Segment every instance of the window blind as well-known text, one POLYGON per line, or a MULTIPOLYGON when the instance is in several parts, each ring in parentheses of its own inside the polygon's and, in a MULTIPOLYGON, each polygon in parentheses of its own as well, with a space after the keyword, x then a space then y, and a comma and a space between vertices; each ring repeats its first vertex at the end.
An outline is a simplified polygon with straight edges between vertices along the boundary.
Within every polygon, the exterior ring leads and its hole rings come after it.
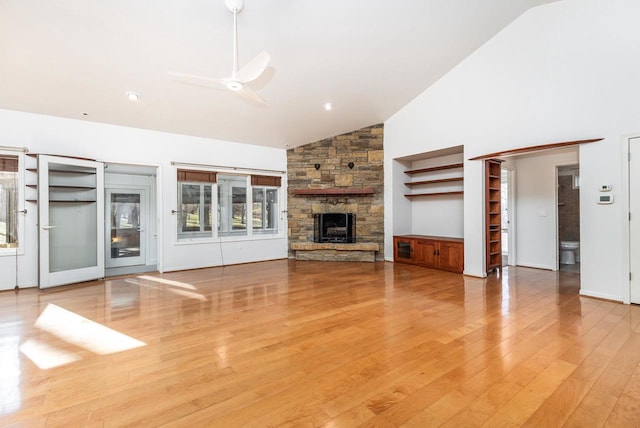
POLYGON ((177 169, 177 180, 184 182, 193 182, 216 183, 216 173, 208 171, 195 170, 177 169))
POLYGON ((0 171, 5 172, 18 172, 18 157, 16 156, 0 155, 0 171))
POLYGON ((251 185, 258 186, 268 186, 281 187, 281 177, 270 176, 256 175, 251 175, 251 185))

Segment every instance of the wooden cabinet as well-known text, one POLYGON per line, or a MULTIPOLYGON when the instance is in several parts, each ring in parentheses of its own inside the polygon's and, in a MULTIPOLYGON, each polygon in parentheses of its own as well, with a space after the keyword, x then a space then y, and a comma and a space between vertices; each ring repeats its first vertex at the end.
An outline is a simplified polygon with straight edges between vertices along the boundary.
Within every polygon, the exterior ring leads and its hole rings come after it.
POLYGON ((486 229, 485 233, 486 245, 486 273, 502 268, 501 228, 501 161, 489 159, 485 161, 485 221, 486 229))
POLYGON ((414 256, 413 263, 423 266, 433 268, 438 268, 438 260, 437 256, 438 246, 438 241, 430 239, 413 239, 413 252, 414 256))
POLYGON ((464 267, 464 250, 463 239, 459 238, 453 238, 417 235, 405 235, 401 236, 394 236, 394 262, 413 264, 429 268, 444 270, 462 274, 464 267))

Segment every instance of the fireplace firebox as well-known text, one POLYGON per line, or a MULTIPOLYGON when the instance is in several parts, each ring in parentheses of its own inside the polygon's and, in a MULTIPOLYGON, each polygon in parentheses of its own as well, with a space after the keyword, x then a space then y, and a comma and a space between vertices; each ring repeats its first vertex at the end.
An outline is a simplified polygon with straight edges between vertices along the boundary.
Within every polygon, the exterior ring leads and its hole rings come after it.
POLYGON ((314 214, 314 242, 319 243, 329 242, 334 243, 356 243, 356 221, 354 213, 321 213, 319 214, 314 214))

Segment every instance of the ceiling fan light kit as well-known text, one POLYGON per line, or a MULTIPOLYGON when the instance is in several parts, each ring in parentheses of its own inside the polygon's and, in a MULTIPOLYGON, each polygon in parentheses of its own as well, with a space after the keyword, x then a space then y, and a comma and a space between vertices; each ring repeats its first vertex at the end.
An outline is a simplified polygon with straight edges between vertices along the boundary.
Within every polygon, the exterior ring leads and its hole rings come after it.
POLYGON ((265 70, 270 60, 270 55, 263 51, 241 68, 238 65, 238 45, 237 16, 242 10, 244 6, 244 0, 225 0, 225 4, 227 8, 234 16, 233 53, 233 67, 230 77, 226 78, 212 78, 175 72, 168 72, 171 76, 184 83, 208 87, 220 87, 225 88, 239 95, 244 99, 262 104, 265 104, 264 99, 258 94, 247 86, 246 84, 260 77, 265 70))
POLYGON ((237 91, 241 90, 244 86, 242 82, 236 81, 228 81, 226 84, 227 88, 233 91, 237 91))

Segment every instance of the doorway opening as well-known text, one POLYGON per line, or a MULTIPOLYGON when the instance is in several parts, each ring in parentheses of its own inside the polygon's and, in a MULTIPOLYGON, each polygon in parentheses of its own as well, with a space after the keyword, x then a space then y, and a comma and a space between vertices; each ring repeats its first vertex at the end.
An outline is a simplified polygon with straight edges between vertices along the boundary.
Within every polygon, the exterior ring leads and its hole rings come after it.
POLYGON ((557 219, 559 252, 558 261, 559 271, 580 273, 580 191, 579 193, 580 184, 579 165, 557 166, 557 219))
POLYGON ((147 166, 116 164, 106 164, 105 177, 105 276, 112 276, 153 271, 157 270, 156 189, 156 167, 147 166))

